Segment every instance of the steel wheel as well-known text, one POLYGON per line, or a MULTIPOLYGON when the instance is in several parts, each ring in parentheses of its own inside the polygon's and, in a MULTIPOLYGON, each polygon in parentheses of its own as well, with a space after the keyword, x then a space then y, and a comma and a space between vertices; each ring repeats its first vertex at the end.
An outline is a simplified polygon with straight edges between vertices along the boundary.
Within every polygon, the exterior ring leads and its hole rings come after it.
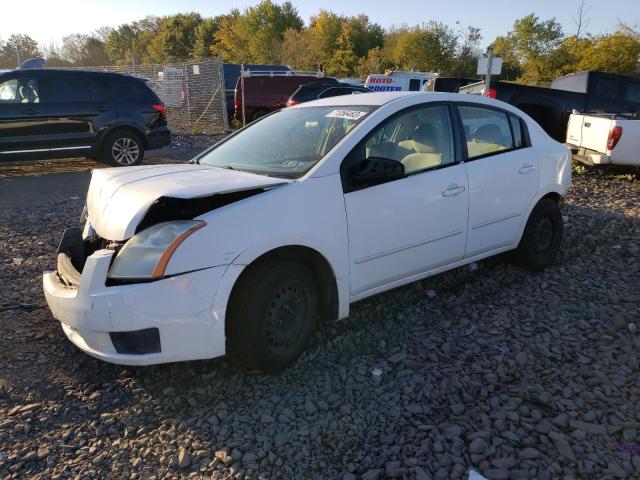
POLYGON ((304 329, 308 314, 308 296, 304 286, 299 282, 287 282, 278 288, 267 311, 265 330, 270 352, 275 355, 286 355, 293 345, 297 344, 301 334, 304 329))
POLYGON ((125 166, 133 165, 137 162, 140 154, 140 149, 137 142, 133 139, 129 137, 121 137, 114 142, 111 149, 112 157, 116 163, 125 166))
POLYGON ((540 219, 536 224, 534 228, 533 235, 534 240, 533 247, 536 254, 543 254, 547 253, 553 244, 554 236, 554 226, 552 220, 547 216, 540 219))

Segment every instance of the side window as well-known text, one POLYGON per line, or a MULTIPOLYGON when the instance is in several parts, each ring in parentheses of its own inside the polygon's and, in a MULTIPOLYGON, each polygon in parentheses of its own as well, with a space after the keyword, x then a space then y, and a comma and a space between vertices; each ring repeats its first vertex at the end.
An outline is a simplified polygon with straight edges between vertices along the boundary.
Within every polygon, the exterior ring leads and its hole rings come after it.
POLYGON ((384 122, 370 134, 365 143, 365 155, 367 159, 373 157, 381 157, 398 161, 404 165, 406 174, 438 166, 454 163, 453 139, 450 115, 447 105, 414 109, 384 122))
POLYGON ((458 108, 462 121, 469 159, 489 154, 514 148, 514 144, 509 123, 510 121, 506 113, 486 108, 472 106, 459 106, 458 108))
POLYGON ((31 103, 40 103, 40 92, 37 78, 30 77, 20 77, 18 78, 12 78, 5 80, 0 83, 0 104, 31 103))
POLYGON ((520 119, 510 114, 509 117, 511 124, 513 135, 515 148, 522 147, 524 145, 522 131, 522 124, 520 119))
POLYGON ((597 81, 596 93, 598 97, 605 99, 612 100, 616 100, 619 95, 619 82, 613 78, 601 77, 597 81))
MULTIPOLYGON (((151 88, 146 85, 143 81, 133 78, 128 78, 116 78, 110 79, 107 83, 112 98, 125 102, 131 101, 146 102, 152 104, 159 103, 151 88)), ((259 85, 265 81, 261 78, 257 78, 259 85)), ((250 88, 249 83, 244 86, 250 88)), ((252 87, 256 85, 255 84, 250 86, 252 87)), ((259 92, 262 89, 258 88, 259 92)))
POLYGON ((53 77, 49 79, 49 92, 48 101, 51 103, 65 103, 88 102, 97 102, 101 101, 101 96, 92 84, 88 78, 70 77, 53 77))
POLYGON ((627 101, 640 103, 640 82, 628 81, 625 94, 625 100, 627 101))
POLYGON ((420 79, 410 79, 409 84, 409 90, 412 91, 416 91, 420 90, 420 79))

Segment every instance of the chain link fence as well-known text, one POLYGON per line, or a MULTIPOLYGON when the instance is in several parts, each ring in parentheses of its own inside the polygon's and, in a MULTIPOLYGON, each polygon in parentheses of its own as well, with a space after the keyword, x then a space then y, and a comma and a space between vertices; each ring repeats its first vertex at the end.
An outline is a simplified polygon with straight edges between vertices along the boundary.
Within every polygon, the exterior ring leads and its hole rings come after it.
POLYGON ((224 134, 229 130, 225 94, 223 64, 219 56, 205 61, 177 63, 169 65, 151 64, 79 67, 88 70, 126 73, 144 79, 166 106, 167 116, 170 129, 175 133, 192 134, 224 134))

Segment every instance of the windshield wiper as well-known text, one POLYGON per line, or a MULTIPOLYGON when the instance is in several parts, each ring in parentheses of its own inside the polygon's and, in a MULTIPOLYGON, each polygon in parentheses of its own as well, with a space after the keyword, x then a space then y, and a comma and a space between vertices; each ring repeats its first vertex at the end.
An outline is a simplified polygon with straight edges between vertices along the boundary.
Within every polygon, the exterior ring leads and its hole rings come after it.
POLYGON ((230 170, 236 170, 235 168, 230 165, 226 165, 220 166, 216 165, 218 168, 230 170))

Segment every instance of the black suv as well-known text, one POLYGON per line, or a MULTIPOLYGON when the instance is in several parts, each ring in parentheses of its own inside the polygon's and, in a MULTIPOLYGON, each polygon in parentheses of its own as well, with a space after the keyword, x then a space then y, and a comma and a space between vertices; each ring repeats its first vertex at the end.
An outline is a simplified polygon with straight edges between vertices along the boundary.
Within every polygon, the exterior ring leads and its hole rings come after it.
POLYGON ((286 105, 291 106, 301 103, 313 100, 330 97, 360 93, 368 93, 372 92, 368 88, 333 82, 335 83, 311 83, 301 85, 289 98, 286 105))
POLYGON ((42 69, 11 70, 0 75, 0 159, 23 159, 84 156, 104 160, 120 167, 141 164, 145 150, 157 148, 170 144, 170 132, 167 126, 165 106, 143 80, 124 74, 70 70, 42 69))

